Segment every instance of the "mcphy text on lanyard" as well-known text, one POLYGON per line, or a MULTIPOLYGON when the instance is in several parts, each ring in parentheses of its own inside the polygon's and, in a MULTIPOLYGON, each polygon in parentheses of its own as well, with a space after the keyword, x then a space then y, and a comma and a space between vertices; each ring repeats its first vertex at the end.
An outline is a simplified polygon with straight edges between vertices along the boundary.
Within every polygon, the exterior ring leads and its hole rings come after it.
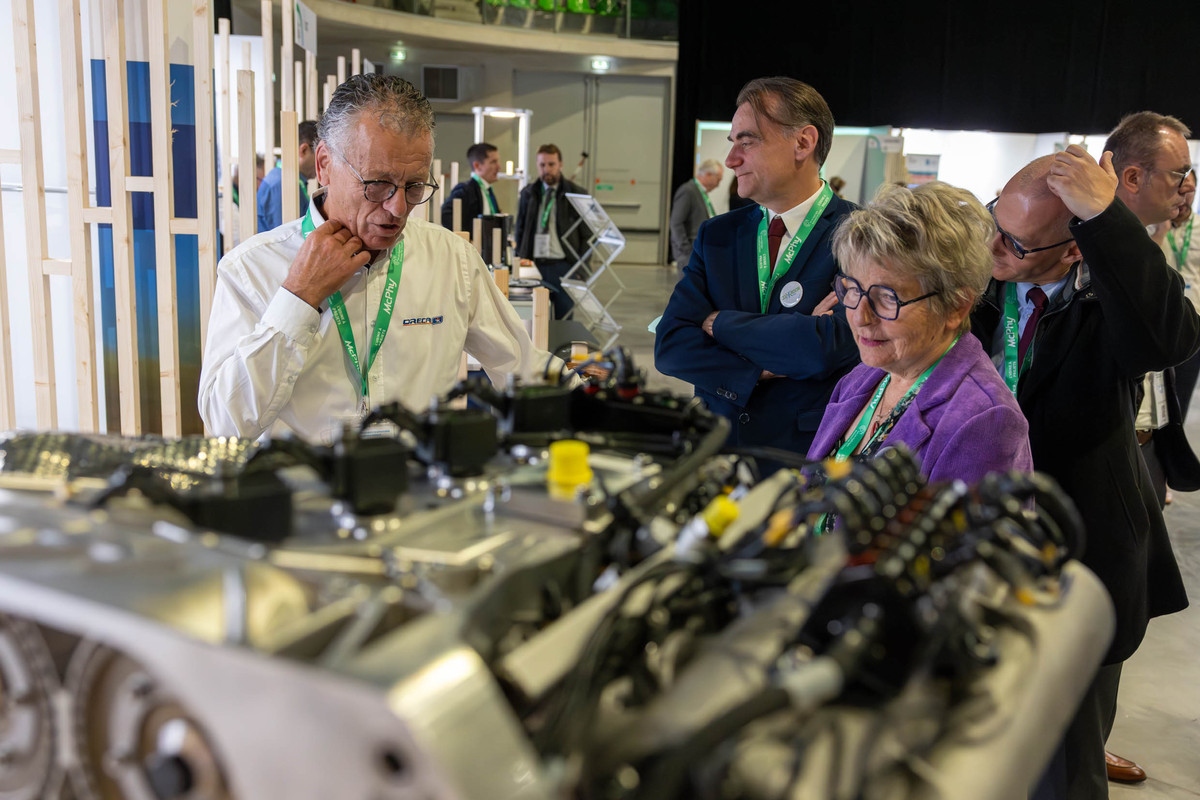
POLYGON ((1019 307, 1016 283, 1008 282, 1006 288, 1004 315, 1004 370, 1003 375, 1005 383, 1015 397, 1017 393, 1020 376, 1027 366, 1033 349, 1031 345, 1026 353, 1025 361, 1018 365, 1019 313, 1019 307))
POLYGON ((759 227, 757 241, 757 265, 759 282, 761 313, 766 313, 769 306, 771 293, 777 280, 788 271, 807 238, 833 197, 833 193, 826 182, 822 187, 812 207, 779 259, 779 267, 772 272, 773 266, 770 262, 768 236, 768 210, 761 206, 763 215, 759 227))
POLYGON ((692 178, 699 190, 703 201, 706 207, 709 218, 715 217, 715 211, 710 199, 707 191, 697 178, 692 178))
POLYGON ((493 215, 497 213, 496 206, 493 204, 491 196, 489 193, 489 187, 485 185, 483 180, 479 175, 472 174, 472 178, 478 184, 485 203, 489 210, 488 213, 493 215))
MULTIPOLYGON (((404 244, 401 240, 394 246, 389 262, 386 285, 384 289, 368 354, 365 369, 361 365, 347 311, 340 290, 334 293, 329 300, 331 312, 347 355, 359 377, 361 396, 364 406, 369 403, 369 388, 368 379, 371 366, 387 334, 395 306, 402 269, 404 244)), ((312 205, 302 221, 302 236, 305 240, 315 228, 312 218, 312 205)))

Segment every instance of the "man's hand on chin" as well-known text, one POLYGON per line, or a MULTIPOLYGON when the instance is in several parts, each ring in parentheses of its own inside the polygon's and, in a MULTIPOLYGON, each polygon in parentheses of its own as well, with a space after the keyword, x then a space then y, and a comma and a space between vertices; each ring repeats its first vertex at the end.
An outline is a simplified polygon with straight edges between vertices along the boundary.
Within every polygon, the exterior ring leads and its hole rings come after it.
POLYGON ((357 271, 371 262, 370 253, 364 249, 363 242, 340 223, 330 219, 313 231, 305 240, 292 264, 282 287, 317 309, 357 271))

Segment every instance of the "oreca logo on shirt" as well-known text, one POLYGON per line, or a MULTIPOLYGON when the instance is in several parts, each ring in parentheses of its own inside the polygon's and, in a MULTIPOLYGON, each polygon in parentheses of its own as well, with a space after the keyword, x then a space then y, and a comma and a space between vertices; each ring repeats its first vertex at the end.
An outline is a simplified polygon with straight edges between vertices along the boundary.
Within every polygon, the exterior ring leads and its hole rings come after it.
POLYGON ((444 317, 439 315, 434 317, 424 317, 404 319, 402 322, 402 326, 417 325, 433 325, 442 324, 444 317))

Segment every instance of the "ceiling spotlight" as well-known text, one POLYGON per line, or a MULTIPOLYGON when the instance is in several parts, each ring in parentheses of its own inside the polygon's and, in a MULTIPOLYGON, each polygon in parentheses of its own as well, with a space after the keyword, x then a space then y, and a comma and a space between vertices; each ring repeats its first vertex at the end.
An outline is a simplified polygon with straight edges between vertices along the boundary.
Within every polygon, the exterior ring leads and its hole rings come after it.
POLYGON ((391 60, 394 62, 402 62, 406 61, 407 55, 406 49, 396 48, 391 51, 391 60))
POLYGON ((597 71, 609 71, 612 66, 611 59, 604 57, 596 57, 591 59, 591 69, 597 71))
POLYGON ((510 119, 515 118, 519 115, 513 111, 495 110, 487 112, 487 116, 494 118, 510 119))

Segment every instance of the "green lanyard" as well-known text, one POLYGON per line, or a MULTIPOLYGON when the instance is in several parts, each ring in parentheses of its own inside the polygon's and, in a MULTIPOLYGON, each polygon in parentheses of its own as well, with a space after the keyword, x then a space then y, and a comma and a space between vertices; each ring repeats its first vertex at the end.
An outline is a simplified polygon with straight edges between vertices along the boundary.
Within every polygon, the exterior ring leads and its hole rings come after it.
MULTIPOLYGON (((369 397, 368 376, 372 365, 388 332, 394 309, 402 268, 404 246, 402 241, 395 244, 390 258, 386 284, 382 295, 365 371, 361 366, 345 303, 339 290, 329 298, 331 312, 341 338, 345 351, 360 379, 362 400, 366 403, 369 397)), ((315 228, 312 218, 312 206, 302 221, 302 237, 306 238, 315 228)))
POLYGON ((1019 309, 1016 283, 1008 282, 1006 288, 1006 296, 1004 312, 1004 381, 1015 398, 1017 392, 1020 375, 1027 369, 1032 352, 1032 346, 1026 353, 1025 359, 1018 367, 1019 309))
POLYGON ((709 218, 715 216, 715 211, 707 192, 698 179, 694 178, 692 180, 696 183, 703 201, 707 209, 709 218))
POLYGON ((240 205, 239 200, 239 194, 238 187, 234 186, 232 189, 232 197, 234 205, 240 205))
POLYGON ((769 306, 771 293, 775 284, 790 268, 802 246, 833 197, 833 191, 824 183, 816 200, 796 233, 783 253, 779 263, 779 267, 772 272, 773 265, 769 263, 768 222, 768 210, 763 206, 757 241, 757 265, 759 282, 761 313, 765 314, 769 306))
MULTIPOLYGON (((836 452, 834 457, 836 461, 845 461, 853 454, 864 437, 878 405, 890 381, 891 374, 885 374, 856 426, 844 443, 836 452)), ((920 389, 932 372, 957 341, 959 337, 955 338, 945 352, 921 374, 896 405, 905 405, 920 389)), ((882 426, 865 445, 869 446, 882 431, 882 426)))
POLYGON ((1195 218, 1194 215, 1189 217, 1187 225, 1183 235, 1183 239, 1182 246, 1177 247, 1175 241, 1173 229, 1168 231, 1168 241, 1175 256, 1176 260, 1176 269, 1180 271, 1184 268, 1190 247, 1192 228, 1195 218))
POLYGON ((553 203, 549 201, 553 194, 553 190, 547 188, 543 186, 541 217, 540 218, 540 231, 547 231, 549 226, 548 222, 551 211, 553 207, 553 203))
MULTIPOLYGON (((840 448, 835 452, 834 459, 839 462, 848 460, 864 437, 877 408, 890 381, 890 374, 885 374, 865 409, 858 423, 840 448)), ((935 362, 922 373, 893 409, 893 415, 896 409, 903 408, 905 411, 910 400, 919 390, 942 359, 956 344, 959 337, 955 337, 951 344, 935 362)), ((834 524, 828 514, 822 514, 813 526, 813 532, 818 535, 828 533, 834 524)), ((884 437, 891 431, 893 426, 880 426, 864 447, 865 451, 881 433, 884 437)))
POLYGON ((489 214, 496 214, 497 210, 495 206, 492 202, 491 196, 489 193, 489 188, 484 183, 483 179, 477 175, 472 174, 471 178, 478 183, 485 202, 489 210, 489 214))

